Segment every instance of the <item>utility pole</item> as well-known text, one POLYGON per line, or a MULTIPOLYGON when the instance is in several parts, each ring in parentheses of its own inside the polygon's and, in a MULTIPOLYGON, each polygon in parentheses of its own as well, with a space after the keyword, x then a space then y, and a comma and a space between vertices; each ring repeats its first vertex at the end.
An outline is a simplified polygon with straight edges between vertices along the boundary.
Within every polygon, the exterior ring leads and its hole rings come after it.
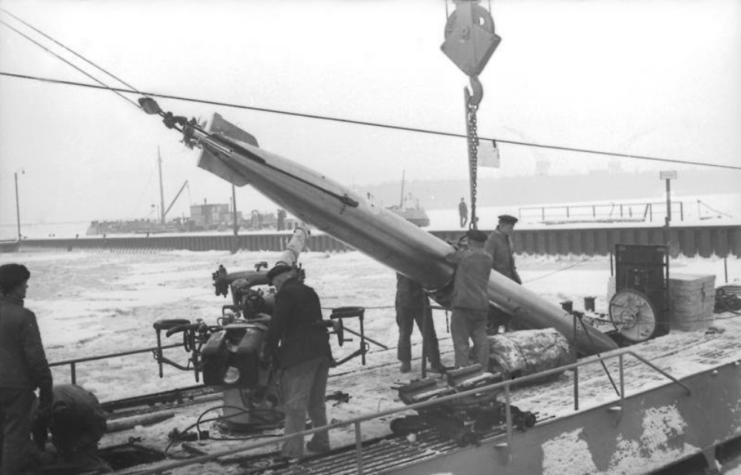
POLYGON ((666 182, 666 213, 664 231, 664 242, 668 249, 669 255, 673 257, 677 256, 679 252, 678 242, 672 240, 670 231, 671 213, 671 186, 670 184, 672 179, 677 179, 677 171, 662 171, 660 174, 660 179, 664 179, 666 182))
POLYGON ((162 166, 162 161, 160 153, 160 149, 158 145, 158 161, 159 177, 160 199, 160 213, 161 215, 160 220, 162 225, 166 224, 165 223, 165 218, 164 195, 163 189, 162 166))
POLYGON ((232 184, 232 193, 233 215, 233 231, 234 235, 232 253, 236 253, 238 249, 238 232, 239 226, 237 220, 236 192, 236 188, 234 184, 232 184))
POLYGON ((19 203, 18 182, 18 172, 20 171, 21 175, 25 173, 24 169, 21 168, 14 173, 15 185, 16 208, 17 216, 17 229, 18 241, 20 242, 22 238, 21 232, 20 209, 19 203))
POLYGON ((672 179, 677 179, 677 171, 661 171, 660 174, 660 179, 666 180, 666 208, 665 227, 668 229, 670 226, 672 212, 671 211, 671 188, 670 184, 672 179))

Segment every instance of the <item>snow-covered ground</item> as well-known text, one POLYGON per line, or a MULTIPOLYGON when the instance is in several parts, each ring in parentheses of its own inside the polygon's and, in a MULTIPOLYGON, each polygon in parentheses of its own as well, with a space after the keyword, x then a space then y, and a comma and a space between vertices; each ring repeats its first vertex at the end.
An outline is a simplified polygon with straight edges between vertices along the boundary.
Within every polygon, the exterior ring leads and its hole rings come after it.
MULTIPOLYGON (((254 263, 261 261, 274 262, 279 253, 243 252, 232 255, 226 252, 200 252, 178 251, 146 254, 98 253, 36 253, 0 254, 0 263, 19 262, 28 266, 32 273, 27 304, 37 314, 48 357, 51 362, 150 347, 157 343, 152 323, 160 319, 183 318, 193 321, 199 318, 214 325, 223 305, 231 300, 215 296, 211 282, 211 275, 221 263, 230 271, 251 269, 254 263)), ((316 289, 326 309, 357 304, 367 308, 365 327, 368 336, 390 347, 395 347, 398 337, 393 306, 395 291, 395 272, 359 253, 309 253, 302 254, 301 261, 307 273, 307 283, 316 289)), ((552 302, 572 300, 576 309, 582 308, 584 297, 595 296, 597 312, 606 312, 607 283, 610 273, 609 257, 522 257, 517 262, 525 286, 552 302)), ((78 381, 98 394, 101 400, 111 400, 195 383, 192 375, 166 366, 164 379, 159 379, 151 355, 142 355, 80 364, 77 369, 78 381)), ((671 273, 715 274, 717 286, 725 281, 724 259, 681 258, 671 260, 671 273)), ((741 259, 728 258, 728 281, 741 281, 741 259)), ((443 312, 437 312, 436 321, 441 339, 445 338, 443 312)), ((171 358, 184 362, 186 354, 180 349, 167 351, 171 358)), ((58 381, 69 378, 67 369, 56 368, 54 373, 58 381)), ((334 348, 340 357, 348 349, 334 348)))

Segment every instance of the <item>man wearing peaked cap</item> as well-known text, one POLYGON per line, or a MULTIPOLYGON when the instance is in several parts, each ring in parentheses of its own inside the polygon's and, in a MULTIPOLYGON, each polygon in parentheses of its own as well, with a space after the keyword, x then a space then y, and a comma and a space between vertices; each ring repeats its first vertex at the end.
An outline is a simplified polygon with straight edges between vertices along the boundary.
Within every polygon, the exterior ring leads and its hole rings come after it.
POLYGON ((489 235, 486 241, 485 249, 492 257, 492 269, 514 281, 521 285, 521 280, 516 269, 514 259, 514 249, 512 241, 512 234, 518 219, 510 215, 500 215, 498 225, 494 231, 489 235))
MULTIPOLYGON (((498 225, 495 230, 490 233, 485 245, 485 249, 492 257, 492 269, 519 284, 522 283, 519 275, 516 269, 514 259, 514 247, 512 241, 512 234, 518 219, 513 216, 504 214, 500 216, 498 225)), ((511 329, 512 316, 506 312, 496 307, 492 307, 489 326, 497 330, 501 325, 506 329, 511 329)))
POLYGON ((515 225, 518 221, 519 220, 515 217, 510 215, 500 215, 498 218, 500 223, 515 225))
POLYGON ((489 303, 487 288, 492 265, 491 258, 484 250, 484 244, 486 240, 486 234, 480 231, 471 229, 467 233, 470 248, 456 251, 446 256, 446 260, 456 265, 453 286, 453 294, 451 304, 452 313, 450 327, 454 346, 455 360, 455 366, 459 368, 469 366, 469 339, 473 341, 473 347, 477 363, 481 364, 484 370, 488 370, 489 364, 489 345, 486 332, 489 303))
POLYGON ((481 231, 472 229, 468 231, 467 231, 466 235, 470 243, 472 241, 484 243, 487 239, 487 237, 485 233, 481 231))
MULTIPOLYGON (((320 301, 315 291, 299 280, 295 266, 280 262, 267 273, 268 281, 277 288, 273 313, 269 322, 261 359, 269 361, 278 360, 280 392, 285 414, 285 436, 305 430, 307 412, 315 429, 327 425, 325 395, 329 370, 333 360, 326 326, 323 322, 320 301)), ((283 458, 289 459, 300 458, 303 454, 303 437, 298 436, 288 440, 283 444, 281 452, 283 458)), ((325 452, 331 448, 327 431, 316 432, 307 445, 308 449, 315 452, 325 452)))

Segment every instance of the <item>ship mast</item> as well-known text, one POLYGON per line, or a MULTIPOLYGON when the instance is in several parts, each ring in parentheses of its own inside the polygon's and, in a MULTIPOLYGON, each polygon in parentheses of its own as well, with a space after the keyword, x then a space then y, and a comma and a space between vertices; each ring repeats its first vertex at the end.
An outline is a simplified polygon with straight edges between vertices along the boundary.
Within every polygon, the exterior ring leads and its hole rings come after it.
POLYGON ((399 204, 400 209, 404 209, 404 194, 405 174, 405 170, 403 170, 402 175, 401 187, 400 206, 399 204))
POLYGON ((158 147, 158 163, 159 177, 160 199, 160 216, 161 224, 164 225, 165 223, 165 218, 164 195, 163 187, 162 170, 162 162, 159 145, 158 147))

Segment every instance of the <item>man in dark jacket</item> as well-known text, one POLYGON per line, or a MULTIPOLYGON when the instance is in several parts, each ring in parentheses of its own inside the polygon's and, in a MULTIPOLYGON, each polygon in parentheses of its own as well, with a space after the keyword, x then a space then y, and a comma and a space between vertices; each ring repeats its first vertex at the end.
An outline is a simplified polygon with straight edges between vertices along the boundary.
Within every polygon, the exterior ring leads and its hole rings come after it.
MULTIPOLYGON (((314 429, 327 425, 325 397, 328 375, 332 360, 328 331, 323 322, 319 298, 314 290, 298 280, 296 267, 279 263, 267 273, 268 279, 277 289, 273 314, 269 323, 263 351, 263 359, 277 360, 280 370, 280 392, 285 414, 285 436, 305 430, 307 410, 314 429)), ((282 456, 291 459, 300 458, 303 454, 303 437, 296 437, 285 442, 282 448, 282 456)), ((314 452, 324 452, 330 449, 328 432, 316 432, 306 448, 314 452)))
POLYGON ((52 402, 52 377, 43 347, 35 314, 23 306, 30 274, 25 266, 17 264, 0 265, 0 421, 2 425, 0 440, 2 451, 0 462, 0 474, 5 475, 16 475, 22 473, 27 460, 31 428, 31 408, 35 398, 34 389, 40 388, 39 412, 44 420, 48 417, 52 402))
MULTIPOLYGON (((497 228, 489 234, 485 245, 485 249, 492 257, 492 269, 508 278, 516 283, 521 284, 521 279, 516 269, 514 259, 514 247, 512 243, 512 234, 518 219, 509 215, 500 215, 497 228)), ((510 314, 496 307, 492 307, 489 317, 489 326, 494 333, 498 332, 500 327, 507 331, 511 331, 515 322, 510 314)))
POLYGON ((397 350, 397 357, 401 363, 400 372, 405 373, 411 371, 411 336, 415 321, 419 330, 423 335, 426 356, 430 365, 430 369, 435 372, 442 372, 444 369, 441 363, 438 343, 428 299, 421 285, 401 274, 397 274, 397 286, 395 306, 396 310, 396 319, 399 330, 399 338, 397 350))
POLYGON ((522 283, 520 277, 517 272, 514 261, 514 249, 512 243, 512 234, 518 219, 509 215, 500 215, 497 228, 488 236, 485 246, 485 250, 492 256, 492 269, 520 284, 522 283))
MULTIPOLYGON (((96 396, 82 387, 74 384, 63 384, 53 386, 53 400, 48 428, 52 435, 52 442, 58 455, 57 463, 61 464, 68 469, 81 472, 107 473, 112 471, 111 467, 97 454, 98 443, 105 433, 107 428, 106 416, 96 396)), ((38 418, 34 418, 33 436, 38 446, 43 449, 47 438, 47 428, 45 424, 39 422, 38 418)))
POLYGON ((467 234, 469 244, 469 248, 456 251, 445 257, 448 261, 456 264, 453 293, 451 305, 452 313, 450 326, 455 352, 455 365, 458 369, 469 365, 469 339, 473 339, 476 362, 482 365, 484 369, 488 369, 489 357, 489 345, 486 331, 489 303, 487 288, 492 266, 491 257, 484 249, 485 233, 477 230, 469 230, 467 234))

